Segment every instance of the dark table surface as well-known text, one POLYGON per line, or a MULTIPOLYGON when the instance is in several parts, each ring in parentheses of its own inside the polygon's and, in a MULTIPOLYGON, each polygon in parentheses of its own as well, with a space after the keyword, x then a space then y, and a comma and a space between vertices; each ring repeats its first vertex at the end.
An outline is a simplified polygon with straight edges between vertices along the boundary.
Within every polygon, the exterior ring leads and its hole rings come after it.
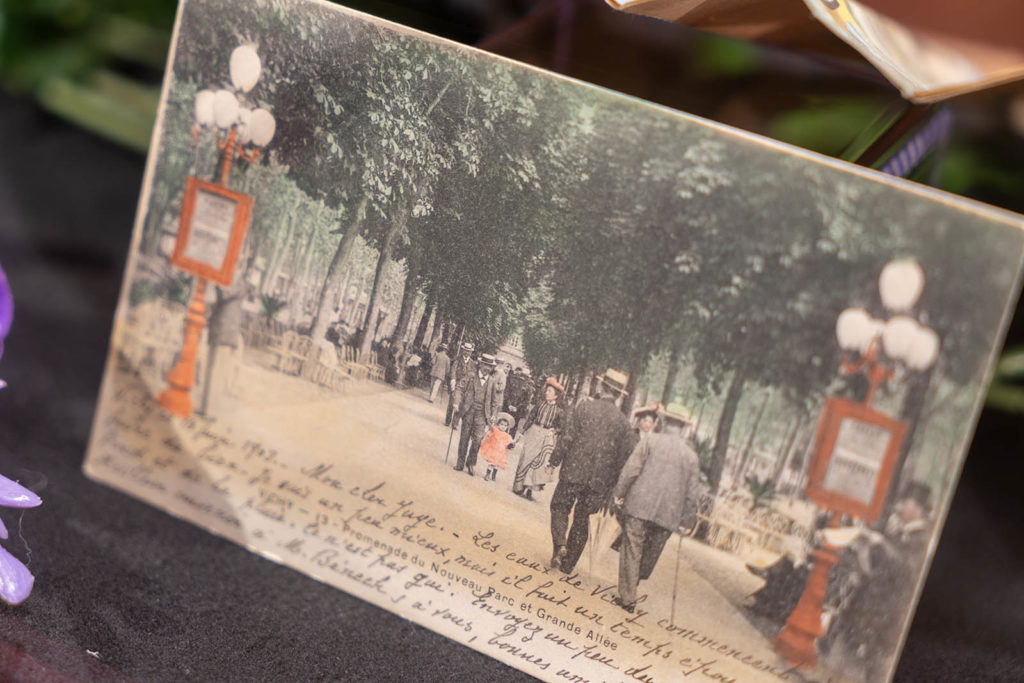
MULTIPOLYGON (((53 680, 59 673, 81 679, 212 680, 525 680, 529 677, 445 638, 270 561, 84 477, 81 469, 134 217, 144 160, 52 118, 28 103, 2 96, 0 100, 0 258, 16 295, 16 317, 0 368, 10 387, 0 393, 0 472, 40 490, 45 505, 32 511, 3 513, 12 537, 5 545, 21 558, 29 551, 36 584, 31 597, 20 607, 0 606, 0 677, 53 680)), ((1022 417, 986 409, 978 429, 896 676, 897 681, 1024 681, 1024 470, 1022 417)), ((1011 341, 1024 339, 1024 316, 1010 330, 1011 341)))

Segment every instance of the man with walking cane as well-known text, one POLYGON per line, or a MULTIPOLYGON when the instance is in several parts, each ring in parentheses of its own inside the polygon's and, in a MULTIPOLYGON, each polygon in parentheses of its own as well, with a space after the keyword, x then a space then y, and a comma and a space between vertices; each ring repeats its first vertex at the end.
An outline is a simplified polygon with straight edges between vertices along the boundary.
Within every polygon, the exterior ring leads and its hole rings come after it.
POLYGON ((632 452, 636 439, 628 419, 623 415, 616 402, 618 395, 626 395, 625 386, 629 376, 610 367, 598 380, 594 400, 581 402, 571 413, 566 427, 557 442, 549 460, 551 467, 561 466, 558 482, 550 503, 553 550, 551 566, 565 573, 572 573, 589 539, 590 517, 606 506, 611 491, 626 460, 632 452))
POLYGON ((472 476, 481 442, 490 426, 494 423, 503 401, 504 381, 503 375, 494 373, 496 362, 491 354, 482 354, 476 370, 468 375, 457 389, 458 399, 457 413, 453 419, 461 422, 460 439, 458 445, 456 471, 463 471, 472 476))
POLYGON ((445 464, 447 464, 448 460, 453 439, 454 432, 459 423, 457 416, 451 422, 448 445, 446 449, 445 460, 445 464))
POLYGON ((692 529, 697 521, 696 511, 700 492, 700 472, 697 454, 686 440, 684 434, 688 419, 680 406, 672 405, 662 412, 663 433, 651 433, 639 442, 623 468, 613 492, 614 505, 619 510, 623 533, 619 566, 618 596, 614 602, 628 612, 634 613, 637 601, 637 587, 640 580, 649 578, 669 537, 681 526, 692 529))

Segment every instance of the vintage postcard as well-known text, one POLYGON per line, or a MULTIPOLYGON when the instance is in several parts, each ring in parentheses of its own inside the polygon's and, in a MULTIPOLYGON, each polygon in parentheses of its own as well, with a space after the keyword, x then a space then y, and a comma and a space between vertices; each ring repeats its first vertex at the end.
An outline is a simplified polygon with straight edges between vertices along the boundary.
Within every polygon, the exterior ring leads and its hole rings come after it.
POLYGON ((186 0, 182 5, 85 471, 90 476, 542 679, 552 681, 880 681, 890 677, 947 509, 1019 282, 1024 233, 1017 217, 528 67, 315 0, 186 0))

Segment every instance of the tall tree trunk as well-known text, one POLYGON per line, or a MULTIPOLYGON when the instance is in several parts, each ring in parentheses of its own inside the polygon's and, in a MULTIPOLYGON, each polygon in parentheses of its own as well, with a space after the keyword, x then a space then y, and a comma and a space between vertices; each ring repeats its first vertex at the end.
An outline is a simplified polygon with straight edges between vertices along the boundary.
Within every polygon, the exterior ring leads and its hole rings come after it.
POLYGON ((381 251, 378 258, 364 323, 364 332, 360 349, 361 356, 369 359, 376 330, 377 317, 379 306, 379 300, 383 283, 384 269, 391 259, 395 237, 403 230, 408 219, 408 209, 402 205, 398 217, 392 221, 385 233, 381 251))
POLYGON ((802 411, 798 416, 789 433, 787 438, 779 452, 775 469, 772 476, 772 481, 776 491, 780 491, 781 481, 792 460, 792 456, 795 451, 796 441, 805 420, 805 415, 802 411))
POLYGON ((427 349, 432 353, 436 350, 436 332, 441 323, 440 316, 440 312, 436 305, 431 305, 428 318, 429 322, 424 337, 424 343, 427 349))
POLYGON ((449 327, 449 344, 450 348, 454 344, 454 348, 458 349, 465 340, 465 325, 455 319, 451 319, 449 327))
POLYGON ((286 310, 291 326, 296 325, 305 314, 306 304, 309 294, 303 270, 305 262, 310 258, 314 242, 311 234, 309 239, 305 240, 305 247, 297 250, 292 268, 292 275, 283 296, 284 300, 289 302, 286 310))
POLYGON ((334 301, 334 311, 338 314, 345 314, 345 310, 346 296, 349 288, 353 273, 356 269, 351 264, 345 271, 338 294, 334 301))
POLYGON ((301 246, 303 242, 313 243, 313 234, 322 214, 322 204, 319 204, 320 208, 311 217, 299 213, 301 203, 297 198, 292 208, 288 213, 289 228, 282 243, 276 253, 275 269, 279 274, 282 269, 287 268, 290 274, 289 280, 283 295, 290 302, 289 293, 299 276, 298 269, 301 251, 301 246), (303 220, 307 220, 310 228, 308 238, 303 239, 300 225, 303 220))
POLYGON ((772 390, 768 389, 750 431, 743 451, 742 458, 733 481, 733 489, 738 483, 742 483, 745 480, 746 472, 753 454, 754 442, 761 422, 767 406, 770 401, 772 394, 772 390))
POLYGON ((312 235, 309 236, 298 260, 297 266, 294 270, 293 276, 286 291, 286 297, 289 301, 293 298, 297 288, 302 287, 307 280, 311 264, 315 241, 312 235))
POLYGON ((438 306, 435 313, 436 317, 435 327, 433 331, 432 344, 437 345, 444 343, 449 344, 450 330, 451 325, 446 313, 438 306))
POLYGON ((787 491, 791 496, 794 491, 800 491, 803 499, 805 496, 803 490, 805 481, 812 457, 812 451, 815 436, 813 430, 811 435, 804 438, 803 434, 799 435, 793 454, 792 459, 795 459, 798 454, 801 458, 799 468, 800 472, 794 483, 787 487, 787 491))
POLYGON ((643 364, 639 361, 632 361, 627 368, 629 375, 625 389, 626 393, 623 397, 620 409, 622 413, 628 417, 631 416, 636 397, 635 397, 639 376, 643 369, 643 364))
POLYGON ((258 256, 259 246, 254 243, 254 239, 247 238, 244 240, 240 259, 244 264, 240 278, 244 282, 245 290, 248 294, 251 288, 250 282, 255 271, 255 267, 258 256))
POLYGON ((731 379, 722 411, 720 415, 716 432, 715 444, 712 454, 712 464, 711 473, 709 477, 712 496, 718 492, 728 453, 729 440, 738 405, 743 392, 743 387, 745 382, 744 371, 743 367, 737 367, 731 379))
POLYGON ((365 289, 363 269, 357 264, 353 263, 352 268, 354 272, 352 276, 352 284, 347 287, 350 289, 355 288, 355 292, 352 299, 352 305, 349 309, 345 310, 343 317, 347 324, 358 330, 362 322, 361 318, 365 316, 365 311, 360 315, 359 308, 365 289))
MULTIPOLYGON (((304 312, 306 303, 310 296, 312 288, 310 283, 316 244, 315 234, 323 216, 323 207, 322 204, 317 212, 315 220, 309 233, 305 239, 306 243, 299 258, 292 281, 293 285, 299 287, 300 294, 298 303, 304 312)), ((289 291, 288 298, 293 299, 293 291, 289 291)))
POLYGON ((445 331, 446 323, 444 320, 444 315, 439 306, 435 306, 433 313, 434 321, 434 325, 432 329, 429 349, 434 350, 445 338, 445 331))
POLYGON ((670 353, 666 377, 663 389, 661 395, 661 403, 667 405, 672 402, 675 391, 675 387, 683 349, 683 343, 681 337, 676 339, 670 353))
POLYGON ((295 242, 292 238, 298 221, 296 215, 299 203, 297 199, 293 202, 289 202, 290 210, 285 210, 286 222, 285 232, 276 231, 275 235, 278 239, 274 241, 274 247, 261 280, 260 291, 261 295, 268 295, 273 292, 275 279, 283 264, 289 252, 295 248, 295 242))
POLYGON ((411 265, 407 270, 407 274, 403 286, 403 291, 398 319, 390 340, 392 347, 397 347, 406 335, 409 327, 416 298, 417 292, 415 285, 416 274, 411 265))
POLYGON ((422 345, 424 340, 433 308, 432 298, 429 294, 424 305, 424 309, 419 321, 413 341, 413 347, 418 347, 422 345))
POLYGON ((361 224, 365 217, 365 211, 368 200, 364 198, 359 204, 351 221, 341 240, 329 266, 326 277, 319 296, 316 312, 311 325, 310 335, 315 345, 325 339, 325 334, 333 313, 333 303, 331 294, 341 281, 344 266, 348 261, 358 235, 361 224))

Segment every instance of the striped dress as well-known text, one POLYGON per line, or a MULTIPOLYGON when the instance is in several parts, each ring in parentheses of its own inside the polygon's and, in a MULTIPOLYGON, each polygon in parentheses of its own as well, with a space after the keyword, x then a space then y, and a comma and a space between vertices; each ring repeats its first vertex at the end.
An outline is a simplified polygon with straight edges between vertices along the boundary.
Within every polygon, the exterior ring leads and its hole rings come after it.
POLYGON ((553 403, 543 402, 532 410, 527 419, 522 438, 517 445, 519 459, 513 485, 513 492, 520 493, 527 489, 536 489, 555 480, 553 469, 547 466, 556 442, 558 432, 561 427, 563 411, 557 402, 553 403))

